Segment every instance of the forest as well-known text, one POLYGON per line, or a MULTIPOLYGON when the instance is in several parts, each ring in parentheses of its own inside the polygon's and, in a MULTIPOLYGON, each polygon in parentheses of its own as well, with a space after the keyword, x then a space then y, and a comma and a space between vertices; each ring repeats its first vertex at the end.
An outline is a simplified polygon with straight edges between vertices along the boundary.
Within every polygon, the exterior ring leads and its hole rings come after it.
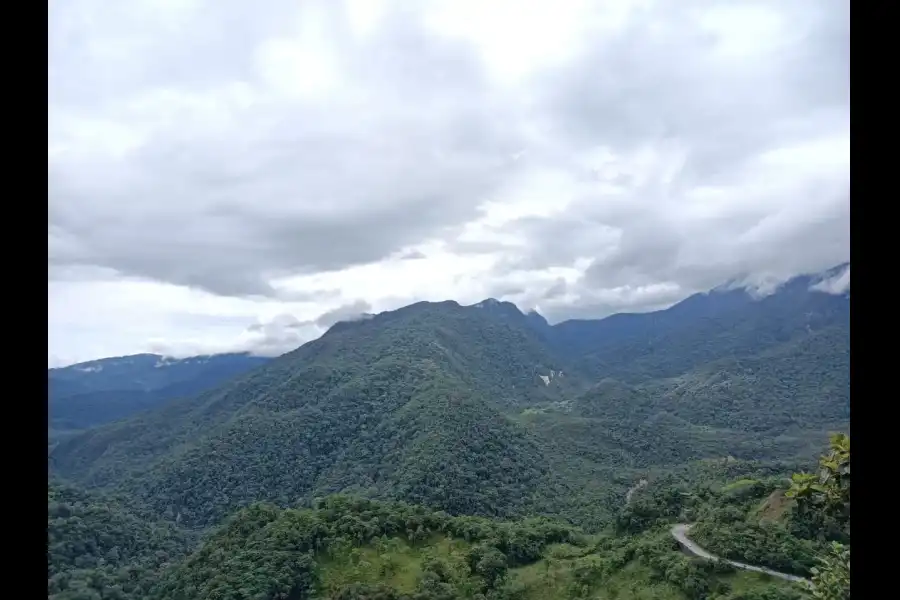
POLYGON ((205 535, 199 544, 177 528, 162 522, 143 522, 134 511, 110 501, 52 484, 48 498, 50 595, 57 599, 303 598, 384 599, 655 598, 794 600, 809 597, 805 587, 737 570, 725 564, 694 559, 679 551, 666 526, 688 513, 701 524, 714 524, 730 513, 737 536, 712 538, 698 531, 694 538, 725 556, 757 561, 812 577, 813 593, 822 598, 849 598, 849 560, 832 560, 830 551, 849 557, 849 437, 836 435, 821 463, 828 476, 794 475, 789 481, 738 479, 721 486, 706 484, 690 487, 672 477, 651 483, 620 511, 614 528, 594 534, 546 517, 509 521, 469 516, 457 516, 406 503, 382 502, 344 495, 325 496, 306 508, 284 508, 257 502, 235 513, 205 535), (769 502, 758 499, 782 493, 786 501, 775 515, 769 502), (778 529, 754 528, 749 524, 759 519, 762 510, 778 529), (821 528, 797 527, 794 523, 829 523, 821 528))

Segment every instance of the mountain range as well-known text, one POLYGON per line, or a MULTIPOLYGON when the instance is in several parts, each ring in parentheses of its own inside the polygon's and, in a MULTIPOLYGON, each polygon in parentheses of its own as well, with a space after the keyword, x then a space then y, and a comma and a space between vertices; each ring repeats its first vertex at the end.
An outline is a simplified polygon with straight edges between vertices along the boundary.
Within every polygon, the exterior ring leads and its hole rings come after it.
MULTIPOLYGON (((849 264, 823 274, 794 278, 764 297, 742 288, 724 288, 693 296, 664 311, 549 324, 536 313, 524 313, 511 303, 489 299, 469 307, 453 302, 422 302, 362 319, 337 323, 321 337, 273 360, 234 355, 170 362, 152 355, 111 359, 48 371, 49 385, 102 397, 135 406, 120 390, 156 398, 128 417, 120 410, 69 423, 81 425, 127 417, 60 438, 49 454, 51 475, 91 488, 115 490, 139 499, 153 511, 191 529, 209 527, 237 508, 259 499, 294 506, 334 492, 350 492, 378 499, 404 500, 452 513, 501 517, 540 514, 559 517, 590 528, 605 523, 635 474, 707 458, 805 461, 821 448, 828 432, 849 426, 849 292, 821 289, 849 264), (174 387, 199 393, 161 393, 174 387)), ((51 420, 66 403, 83 395, 51 395, 51 420)))
POLYGON ((214 387, 235 376, 264 364, 268 359, 243 353, 234 353, 176 359, 154 354, 145 354, 101 359, 48 370, 48 425, 55 430, 76 430, 123 418, 176 398, 189 396, 214 387))

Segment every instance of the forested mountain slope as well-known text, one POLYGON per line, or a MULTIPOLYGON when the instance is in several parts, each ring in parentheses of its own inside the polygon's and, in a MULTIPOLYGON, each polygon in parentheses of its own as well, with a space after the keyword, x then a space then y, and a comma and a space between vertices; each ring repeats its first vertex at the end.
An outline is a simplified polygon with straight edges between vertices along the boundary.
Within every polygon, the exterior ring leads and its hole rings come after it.
POLYGON ((801 276, 784 283, 772 293, 761 298, 744 289, 719 289, 692 296, 665 310, 641 314, 621 314, 594 321, 565 321, 554 326, 549 337, 553 345, 597 378, 607 377, 634 383, 677 376, 714 361, 754 356, 781 344, 800 339, 813 332, 833 327, 845 333, 849 344, 849 293, 827 293, 816 288, 818 284, 834 277, 850 265, 844 265, 815 276, 801 276))
POLYGON ((601 419, 610 424, 628 424, 638 426, 664 413, 697 426, 760 433, 773 437, 803 429, 822 430, 846 425, 849 421, 849 332, 838 326, 831 326, 778 345, 758 354, 737 359, 731 358, 720 359, 676 377, 632 385, 611 379, 604 379, 572 402, 570 412, 577 415, 601 419))
POLYGON ((609 515, 611 499, 623 491, 635 470, 722 456, 771 460, 809 456, 823 444, 828 430, 845 427, 849 419, 849 298, 810 289, 816 278, 798 278, 761 300, 742 291, 712 292, 705 298, 692 298, 664 312, 629 316, 626 321, 645 322, 613 343, 573 331, 572 325, 550 327, 536 314, 525 315, 511 304, 490 299, 469 307, 452 302, 421 303, 355 321, 338 323, 320 338, 212 390, 61 440, 49 455, 52 472, 85 485, 115 488, 137 495, 157 511, 189 527, 208 527, 236 508, 261 499, 287 505, 339 491, 420 503, 453 513, 506 517, 547 513, 598 527, 609 515), (581 341, 567 349, 559 331, 581 341), (594 376, 605 365, 614 365, 603 378, 594 376), (649 369, 658 374, 634 379, 649 369))
POLYGON ((191 526, 211 526, 233 508, 258 499, 290 504, 301 498, 342 490, 358 490, 372 495, 425 503, 451 512, 502 516, 537 511, 558 483, 542 447, 526 429, 502 416, 501 408, 554 401, 581 389, 584 383, 540 343, 517 309, 511 320, 481 306, 462 307, 454 303, 421 303, 363 321, 338 324, 324 336, 220 388, 130 419, 92 430, 61 442, 51 454, 51 467, 55 473, 92 485, 116 484, 139 495, 163 513, 191 526))
POLYGON ((588 457, 601 464, 614 464, 621 468, 645 468, 657 465, 673 466, 687 461, 719 456, 764 460, 811 459, 832 432, 849 430, 850 391, 849 360, 849 331, 840 325, 831 325, 773 346, 756 355, 716 360, 675 377, 633 384, 605 377, 585 392, 561 405, 526 411, 518 418, 539 435, 558 440, 572 454, 588 457))

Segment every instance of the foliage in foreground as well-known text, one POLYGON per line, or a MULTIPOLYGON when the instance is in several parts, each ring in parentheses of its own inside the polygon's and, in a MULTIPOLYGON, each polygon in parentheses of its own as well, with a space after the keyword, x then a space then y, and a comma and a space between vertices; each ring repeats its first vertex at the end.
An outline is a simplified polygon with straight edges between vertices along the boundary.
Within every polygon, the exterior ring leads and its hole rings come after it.
POLYGON ((782 571, 811 577, 813 596, 825 600, 844 600, 850 597, 850 439, 846 434, 835 434, 831 436, 829 452, 821 457, 817 474, 795 473, 783 497, 794 503, 785 523, 762 521, 757 513, 747 510, 760 495, 769 492, 768 488, 759 481, 744 487, 744 501, 732 488, 707 505, 704 517, 692 530, 692 537, 710 550, 725 557, 782 571))
MULTIPOLYGON (((266 504, 255 504, 233 515, 186 558, 180 558, 187 543, 172 529, 161 535, 153 524, 143 526, 132 519, 95 520, 77 529, 58 530, 57 543, 70 548, 73 541, 95 539, 108 545, 91 546, 80 560, 93 560, 91 569, 79 569, 58 551, 50 556, 57 586, 50 591, 52 600, 205 600, 246 600, 319 598, 419 600, 444 599, 521 600, 599 598, 653 598, 661 600, 800 600, 802 591, 790 583, 769 581, 756 573, 736 573, 726 566, 692 559, 681 553, 665 527, 654 527, 636 535, 587 536, 571 526, 541 518, 507 522, 478 517, 455 517, 419 506, 382 502, 332 495, 308 509, 282 509, 266 504), (120 554, 117 562, 104 562, 115 546, 136 550, 120 554)), ((93 497, 95 506, 107 501, 93 497)))
POLYGON ((836 434, 831 438, 830 452, 821 458, 819 464, 820 468, 817 475, 803 473, 795 475, 788 494, 797 500, 799 512, 818 514, 826 523, 833 524, 846 536, 848 546, 833 540, 829 553, 820 558, 820 565, 813 569, 813 595, 823 600, 844 600, 850 598, 850 438, 844 434, 836 434))
POLYGON ((812 579, 814 597, 823 600, 842 600, 850 598, 850 547, 833 541, 829 554, 820 558, 820 565, 812 569, 814 575, 812 579))
MULTIPOLYGON (((324 499, 316 509, 279 509, 271 505, 259 504, 240 511, 207 540, 200 549, 170 572, 157 591, 156 597, 174 600, 208 598, 301 598, 322 588, 322 563, 351 557, 353 549, 372 545, 379 539, 382 549, 389 549, 389 539, 397 538, 407 545, 422 546, 438 536, 466 541, 469 546, 462 562, 436 556, 424 566, 415 591, 434 594, 426 597, 477 597, 470 594, 490 592, 501 581, 506 567, 538 560, 546 544, 578 541, 578 533, 569 527, 542 519, 532 519, 513 524, 474 517, 455 517, 406 504, 382 503, 354 498, 337 496, 324 499), (467 590, 469 595, 453 596, 467 590)), ((348 587, 328 590, 335 597, 350 598, 348 587)), ((356 560, 348 569, 360 567, 356 560)))
POLYGON ((633 537, 615 536, 591 538, 566 525, 543 519, 503 522, 476 517, 455 517, 416 506, 337 496, 325 499, 314 509, 283 509, 261 504, 244 509, 208 539, 191 557, 168 571, 152 597, 166 600, 304 598, 420 600, 446 599, 523 600, 546 598, 572 599, 605 597, 611 589, 621 598, 669 598, 681 600, 746 599, 796 600, 802 597, 790 584, 770 583, 755 574, 736 574, 728 566, 690 559, 682 553, 664 528, 633 537))

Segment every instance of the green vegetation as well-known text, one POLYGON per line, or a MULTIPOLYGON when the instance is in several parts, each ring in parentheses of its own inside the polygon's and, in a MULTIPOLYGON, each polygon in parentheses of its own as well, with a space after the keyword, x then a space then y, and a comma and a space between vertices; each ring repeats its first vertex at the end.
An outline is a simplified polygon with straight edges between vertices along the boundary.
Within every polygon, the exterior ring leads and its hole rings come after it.
POLYGON ((596 497, 625 491, 612 486, 581 495, 587 481, 595 481, 599 466, 566 460, 551 445, 504 416, 501 409, 516 402, 544 403, 548 397, 572 395, 578 380, 574 374, 545 385, 538 375, 558 368, 529 327, 496 318, 486 311, 443 304, 421 304, 361 322, 341 325, 321 338, 223 387, 142 415, 59 441, 50 456, 53 471, 80 484, 118 489, 143 499, 161 515, 197 529, 212 526, 233 510, 254 501, 270 501, 283 506, 341 491, 424 504, 453 513, 501 517, 547 514, 598 524, 608 519, 610 502, 596 497))
POLYGON ((817 592, 841 588, 849 545, 849 444, 834 446, 818 475, 789 475, 810 468, 829 430, 846 430, 849 423, 846 299, 807 291, 808 285, 755 303, 738 296, 695 298, 667 312, 619 319, 610 339, 596 340, 589 325, 552 326, 505 303, 486 302, 474 307, 421 303, 364 320, 337 324, 325 336, 220 386, 124 419, 80 432, 57 432, 48 445, 51 474, 68 483, 51 485, 48 500, 50 595, 54 600, 383 598, 404 599, 654 598, 795 600, 807 594, 801 586, 686 556, 669 533, 672 523, 696 523, 690 535, 710 551, 729 558, 814 577, 817 592), (620 365, 597 378, 598 365, 620 365))
POLYGON ((104 597, 139 597, 175 600, 201 598, 388 598, 407 599, 648 598, 697 599, 776 598, 780 600, 799 597, 789 585, 779 585, 752 574, 738 574, 716 564, 693 561, 677 551, 673 542, 664 531, 631 538, 611 537, 589 538, 569 527, 538 519, 509 523, 473 517, 455 517, 404 504, 377 502, 339 496, 326 498, 313 509, 287 510, 260 504, 243 509, 210 535, 195 552, 178 564, 156 571, 156 583, 146 583, 115 596, 105 593, 104 597), (768 590, 767 595, 747 595, 747 590, 768 590))
POLYGON ((473 598, 499 588, 509 567, 535 561, 549 543, 578 542, 575 530, 542 519, 513 524, 472 517, 455 517, 404 504, 387 504, 345 497, 330 497, 311 510, 282 510, 270 505, 254 505, 233 516, 190 557, 169 572, 155 594, 171 600, 201 598, 302 598, 314 592, 335 598, 362 598, 380 587, 387 598, 415 594, 423 598, 473 598))
MULTIPOLYGON (((805 473, 794 474, 788 495, 797 499, 798 512, 803 518, 804 524, 815 523, 822 524, 813 533, 819 537, 839 536, 843 543, 832 539, 828 553, 819 557, 819 566, 813 568, 813 596, 823 600, 839 600, 850 599, 850 440, 848 435, 838 434, 831 437, 830 452, 820 459, 818 476, 805 473)), ((808 528, 804 528, 804 533, 811 533, 808 528)))
POLYGON ((258 500, 284 505, 339 492, 420 503, 450 512, 506 518, 535 514, 555 516, 595 530, 611 522, 619 499, 637 469, 674 466, 708 457, 734 456, 752 460, 812 457, 824 438, 826 426, 846 412, 843 394, 813 395, 822 380, 805 365, 818 364, 793 341, 777 347, 777 358, 747 358, 747 365, 779 363, 785 390, 802 390, 810 399, 794 408, 786 400, 778 412, 755 396, 745 404, 742 420, 729 423, 714 420, 726 383, 695 372, 683 375, 677 384, 667 381, 634 385, 605 380, 585 391, 585 378, 554 352, 523 314, 499 302, 493 309, 422 303, 364 321, 339 324, 325 336, 222 387, 135 417, 60 439, 51 452, 51 468, 59 475, 88 486, 122 490, 143 499, 161 515, 198 529, 214 525, 232 510, 258 500), (783 414, 767 435, 761 435, 752 414, 783 414), (687 382, 706 378, 686 396, 687 382), (539 375, 564 372, 546 384, 539 375), (803 414, 819 415, 803 422, 803 414))
MULTIPOLYGON (((630 383, 639 384, 651 379, 671 378, 725 359, 740 360, 765 353, 784 344, 801 344, 810 334, 836 328, 826 336, 846 354, 849 350, 849 297, 810 293, 809 286, 815 282, 812 277, 798 277, 786 283, 774 294, 755 301, 745 290, 724 290, 695 295, 665 310, 647 314, 622 314, 598 321, 576 321, 560 324, 552 341, 560 350, 578 361, 578 365, 598 379, 608 377, 630 383)), ((816 356, 808 355, 809 371, 816 371, 816 356)), ((849 372, 827 374, 845 379, 849 372)))
POLYGON ((752 479, 743 477, 718 488, 706 488, 693 512, 696 524, 691 531, 691 538, 709 551, 722 557, 750 564, 767 567, 777 571, 808 577, 815 562, 815 555, 823 549, 812 542, 794 536, 786 523, 781 520, 764 519, 761 514, 768 502, 784 492, 785 478, 752 479))
MULTIPOLYGON (((834 570, 840 566, 844 549, 850 538, 849 497, 849 478, 850 468, 849 437, 843 434, 832 435, 830 453, 821 458, 819 475, 797 473, 792 476, 789 489, 785 490, 782 482, 741 480, 724 487, 704 503, 699 521, 692 531, 690 537, 707 549, 723 557, 807 577, 822 572, 822 567, 817 565, 826 555, 830 578, 842 577, 834 570), (778 510, 780 518, 764 518, 776 503, 783 505, 778 510)), ((849 586, 849 571, 845 577, 849 586)), ((849 544, 845 550, 849 557, 849 544)))
POLYGON ((389 598, 408 599, 653 598, 687 600, 755 598, 790 600, 802 597, 794 586, 751 573, 737 573, 725 566, 691 559, 681 553, 663 528, 635 536, 588 536, 569 526, 538 518, 509 523, 477 517, 456 517, 401 503, 385 503, 343 496, 326 497, 309 509, 284 509, 257 503, 238 512, 209 534, 191 556, 181 557, 190 540, 162 524, 139 526, 121 518, 110 520, 95 498, 93 506, 83 495, 78 497, 84 513, 104 514, 81 528, 50 526, 56 547, 66 546, 66 537, 104 540, 100 546, 84 541, 92 549, 78 566, 66 562, 65 553, 51 552, 51 594, 52 600, 94 598, 181 600, 200 598, 389 598), (136 536, 148 542, 129 554, 136 536))
POLYGON ((170 564, 184 558, 193 538, 167 522, 149 520, 146 515, 124 506, 114 499, 86 493, 71 487, 51 483, 48 488, 48 595, 55 600, 85 600, 99 598, 114 600, 145 597, 160 572, 170 564))
MULTIPOLYGON (((260 499, 288 506, 298 500, 345 491, 424 504, 453 513, 505 517, 558 512, 554 503, 569 504, 572 500, 569 488, 579 484, 561 479, 551 468, 542 443, 430 364, 417 364, 391 357, 378 361, 362 372, 350 374, 332 371, 300 380, 306 389, 284 389, 261 400, 281 404, 268 406, 265 412, 255 405, 219 421, 220 407, 206 401, 196 412, 197 420, 183 421, 176 438, 161 438, 172 430, 169 410, 159 413, 159 428, 134 431, 134 423, 116 424, 86 437, 62 441, 50 457, 55 460, 70 444, 79 444, 78 450, 53 466, 71 467, 86 454, 96 456, 101 469, 89 473, 92 479, 104 481, 131 470, 121 481, 121 488, 143 499, 160 513, 190 527, 210 527, 235 508, 260 499), (144 464, 146 453, 170 448, 174 451, 144 464), (298 407, 293 400, 297 397, 309 399, 298 407)), ((254 395, 257 382, 251 379, 213 402, 254 395)), ((582 505, 590 508, 589 497, 582 505)))
POLYGON ((787 529, 778 525, 751 523, 743 521, 732 522, 711 519, 697 524, 691 531, 691 538, 707 549, 722 557, 750 564, 767 567, 782 572, 807 577, 811 574, 811 569, 816 563, 816 556, 822 549, 807 541, 793 537, 787 529))

